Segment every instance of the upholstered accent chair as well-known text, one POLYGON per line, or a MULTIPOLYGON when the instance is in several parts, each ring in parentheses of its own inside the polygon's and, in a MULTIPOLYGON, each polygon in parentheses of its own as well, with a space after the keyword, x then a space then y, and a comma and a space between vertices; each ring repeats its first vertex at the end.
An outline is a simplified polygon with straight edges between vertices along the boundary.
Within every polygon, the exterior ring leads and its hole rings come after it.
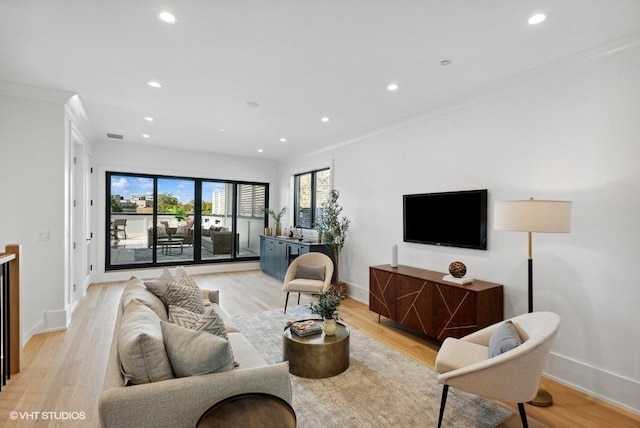
POLYGON ((318 252, 309 252, 296 257, 289 266, 285 275, 283 285, 283 289, 286 293, 284 309, 284 313, 286 313, 287 306, 290 292, 298 292, 298 305, 300 302, 300 293, 306 293, 317 294, 328 291, 330 287, 334 269, 333 261, 325 254, 318 252))
POLYGON ((524 403, 533 399, 537 393, 544 366, 560 324, 560 316, 551 312, 534 312, 517 316, 509 320, 497 323, 459 339, 449 337, 443 343, 436 357, 435 368, 438 373, 438 383, 443 384, 443 388, 438 427, 441 426, 449 386, 491 399, 506 402, 517 402, 523 427, 528 427, 524 403), (515 337, 509 337, 504 333, 510 327, 515 337), (513 347, 515 341, 521 341, 519 345, 513 347))

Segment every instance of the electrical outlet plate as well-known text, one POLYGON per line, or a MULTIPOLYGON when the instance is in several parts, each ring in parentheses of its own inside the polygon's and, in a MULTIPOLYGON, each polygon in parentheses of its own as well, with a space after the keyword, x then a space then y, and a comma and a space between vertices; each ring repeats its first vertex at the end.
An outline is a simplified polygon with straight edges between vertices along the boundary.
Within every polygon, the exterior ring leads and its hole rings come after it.
POLYGON ((46 229, 42 229, 44 230, 36 230, 35 233, 35 240, 38 241, 48 241, 50 238, 50 231, 46 229))

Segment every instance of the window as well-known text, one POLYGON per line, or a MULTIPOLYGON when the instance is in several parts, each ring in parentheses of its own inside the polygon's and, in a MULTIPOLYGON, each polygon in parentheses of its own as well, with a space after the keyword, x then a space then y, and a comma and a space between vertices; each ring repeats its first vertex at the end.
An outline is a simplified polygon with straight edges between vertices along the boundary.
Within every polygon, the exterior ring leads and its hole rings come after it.
POLYGON ((321 205, 328 199, 331 188, 331 173, 329 168, 296 175, 294 177, 294 217, 295 227, 310 228, 314 228, 316 218, 320 215, 321 205))
POLYGON ((107 235, 106 270, 126 268, 257 259, 260 253, 259 236, 264 226, 264 209, 268 192, 268 184, 135 174, 107 172, 107 235))

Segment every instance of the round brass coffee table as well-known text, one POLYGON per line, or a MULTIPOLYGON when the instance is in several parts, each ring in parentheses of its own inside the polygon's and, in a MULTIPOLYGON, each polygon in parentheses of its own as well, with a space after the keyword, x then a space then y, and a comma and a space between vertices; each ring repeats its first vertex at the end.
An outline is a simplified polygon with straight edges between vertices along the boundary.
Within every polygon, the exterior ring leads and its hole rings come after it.
POLYGON ((302 377, 316 379, 334 376, 344 372, 349 366, 349 340, 350 332, 348 327, 338 321, 335 336, 326 336, 323 332, 303 337, 296 335, 288 326, 283 331, 283 359, 289 362, 289 370, 291 374, 302 377))
POLYGON ((222 428, 235 427, 287 428, 296 428, 296 416, 294 410, 285 400, 273 395, 262 393, 247 393, 230 397, 212 406, 202 415, 197 423, 196 428, 211 428, 218 427, 222 428))

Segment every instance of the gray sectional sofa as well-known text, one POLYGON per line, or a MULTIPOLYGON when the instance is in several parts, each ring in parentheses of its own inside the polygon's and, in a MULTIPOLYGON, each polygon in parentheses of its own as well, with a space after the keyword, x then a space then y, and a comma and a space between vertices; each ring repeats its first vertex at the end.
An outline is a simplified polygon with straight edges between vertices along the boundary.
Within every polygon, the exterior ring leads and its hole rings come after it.
MULTIPOLYGON (((219 305, 219 295, 217 290, 201 290, 206 307, 213 307, 224 321, 227 337, 237 366, 229 370, 206 374, 172 378, 171 373, 166 380, 153 380, 147 383, 125 386, 124 371, 119 352, 119 343, 122 339, 121 334, 127 329, 146 330, 149 320, 159 326, 161 320, 168 321, 168 314, 164 303, 146 287, 140 279, 133 277, 128 282, 123 292, 118 309, 115 328, 109 356, 103 391, 99 401, 100 424, 104 427, 133 427, 137 428, 176 427, 194 427, 203 413, 213 405, 226 398, 245 393, 269 393, 292 403, 292 394, 288 362, 268 365, 252 345, 236 328, 228 315, 219 305), (134 309, 143 314, 138 322, 134 309)), ((156 367, 161 364, 153 360, 150 364, 156 367)), ((154 332, 150 331, 147 336, 153 336, 154 332)))

